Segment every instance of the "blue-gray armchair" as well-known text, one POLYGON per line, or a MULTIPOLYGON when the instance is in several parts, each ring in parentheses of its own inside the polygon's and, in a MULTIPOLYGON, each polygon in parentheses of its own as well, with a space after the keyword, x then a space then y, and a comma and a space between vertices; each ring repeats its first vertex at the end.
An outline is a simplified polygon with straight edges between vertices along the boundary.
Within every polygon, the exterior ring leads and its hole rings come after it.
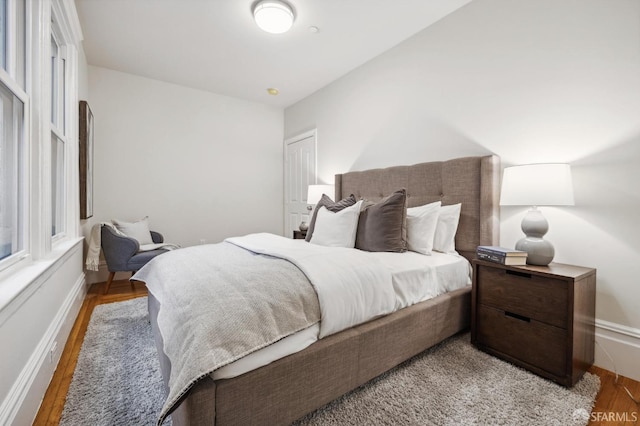
MULTIPOLYGON (((158 249, 150 251, 139 252, 139 243, 136 239, 125 236, 119 235, 110 227, 102 225, 101 230, 101 244, 102 248, 109 272, 109 276, 106 285, 104 294, 108 293, 111 284, 116 272, 131 272, 132 275, 148 262, 156 256, 168 252, 163 249, 158 249)), ((164 240, 162 234, 150 230, 152 241, 155 243, 162 243, 164 240)), ((135 285, 131 282, 132 291, 135 285)))

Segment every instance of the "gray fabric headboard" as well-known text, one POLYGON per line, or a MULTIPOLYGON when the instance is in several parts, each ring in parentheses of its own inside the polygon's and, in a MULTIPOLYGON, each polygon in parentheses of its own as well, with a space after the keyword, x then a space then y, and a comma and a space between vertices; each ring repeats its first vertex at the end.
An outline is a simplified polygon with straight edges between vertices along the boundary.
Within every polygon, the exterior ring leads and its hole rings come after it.
POLYGON ((458 158, 446 161, 422 163, 410 166, 400 166, 339 174, 335 176, 335 196, 337 201, 353 193, 357 199, 364 198, 377 201, 401 188, 407 189, 408 206, 413 207, 440 200, 443 205, 462 203, 460 220, 456 238, 456 250, 469 259, 474 258, 477 245, 499 245, 499 203, 500 161, 499 156, 492 156, 458 158))

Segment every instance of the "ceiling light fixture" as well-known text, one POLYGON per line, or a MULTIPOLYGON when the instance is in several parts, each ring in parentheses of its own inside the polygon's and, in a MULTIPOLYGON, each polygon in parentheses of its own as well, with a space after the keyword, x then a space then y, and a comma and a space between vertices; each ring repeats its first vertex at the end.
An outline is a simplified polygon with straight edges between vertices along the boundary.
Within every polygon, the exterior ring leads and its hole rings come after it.
POLYGON ((276 88, 268 88, 267 91, 269 95, 276 96, 279 94, 279 90, 276 88))
POLYGON ((292 8, 285 2, 278 0, 262 0, 256 4, 253 10, 254 19, 259 28, 267 32, 275 34, 280 34, 286 32, 292 27, 294 19, 294 14, 292 8))

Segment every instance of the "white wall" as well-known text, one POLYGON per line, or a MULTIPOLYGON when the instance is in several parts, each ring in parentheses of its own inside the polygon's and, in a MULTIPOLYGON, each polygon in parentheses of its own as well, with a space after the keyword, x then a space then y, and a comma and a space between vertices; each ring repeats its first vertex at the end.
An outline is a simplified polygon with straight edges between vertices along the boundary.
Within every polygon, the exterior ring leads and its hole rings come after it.
MULTIPOLYGON (((640 83, 640 2, 628 0, 476 0, 427 29, 309 97, 285 110, 285 138, 314 127, 318 129, 318 179, 330 183, 335 172, 491 153, 500 155, 504 165, 538 162, 570 162, 573 167, 576 206, 543 210, 552 227, 546 237, 556 245, 556 261, 594 267, 598 270, 596 314, 600 331, 603 324, 631 338, 628 346, 640 351, 640 288, 635 277, 635 265, 640 264, 640 228, 636 225, 640 206, 640 83)), ((512 247, 521 236, 520 223, 526 208, 502 208, 501 245, 512 247)), ((622 372, 640 380, 640 366, 633 362, 622 372)), ((598 349, 597 362, 606 368, 613 369, 598 349)), ((614 358, 625 358, 620 352, 614 358)))
MULTIPOLYGON (((199 244, 201 239, 209 243, 218 242, 229 236, 261 231, 283 234, 283 113, 282 109, 223 96, 97 67, 89 66, 90 105, 95 119, 95 134, 94 217, 83 226, 86 233, 92 224, 113 219, 134 221, 148 215, 152 229, 162 232, 166 241, 186 246, 199 244)), ((88 276, 92 282, 105 279, 102 272, 99 277, 88 276)))
POLYGON ((78 96, 79 100, 89 100, 89 78, 88 76, 89 68, 84 50, 82 46, 79 46, 78 53, 78 96))

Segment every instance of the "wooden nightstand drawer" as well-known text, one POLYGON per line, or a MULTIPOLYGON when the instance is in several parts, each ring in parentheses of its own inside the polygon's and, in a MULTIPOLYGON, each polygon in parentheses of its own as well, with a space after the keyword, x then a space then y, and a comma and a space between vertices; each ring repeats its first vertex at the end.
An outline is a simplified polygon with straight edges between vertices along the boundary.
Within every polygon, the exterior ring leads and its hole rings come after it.
POLYGON ((478 310, 478 321, 480 325, 477 330, 478 345, 490 348, 493 353, 500 356, 505 356, 509 360, 515 359, 548 372, 556 376, 565 376, 567 369, 566 346, 567 331, 556 327, 487 306, 479 305, 478 310))
POLYGON ((544 266, 510 266, 473 259, 471 342, 479 348, 563 385, 570 386, 574 385, 594 361, 595 332, 594 319, 595 311, 596 269, 555 263, 544 266))
POLYGON ((477 303, 488 305, 551 325, 567 329, 567 306, 568 289, 565 281, 532 274, 525 271, 520 271, 512 269, 483 268, 478 271, 477 282, 478 286, 477 303))

